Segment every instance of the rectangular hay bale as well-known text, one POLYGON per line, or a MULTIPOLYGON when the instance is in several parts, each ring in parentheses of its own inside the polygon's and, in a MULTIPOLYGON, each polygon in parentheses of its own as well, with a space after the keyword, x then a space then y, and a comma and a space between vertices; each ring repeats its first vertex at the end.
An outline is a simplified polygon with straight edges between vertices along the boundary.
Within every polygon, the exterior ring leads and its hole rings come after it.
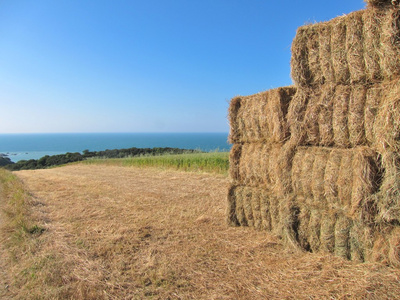
POLYGON ((231 100, 229 108, 229 115, 230 127, 229 142, 234 143, 267 142, 283 142, 289 138, 289 134, 286 117, 289 104, 297 89, 293 87, 281 87, 256 94, 250 96, 236 97, 231 100))

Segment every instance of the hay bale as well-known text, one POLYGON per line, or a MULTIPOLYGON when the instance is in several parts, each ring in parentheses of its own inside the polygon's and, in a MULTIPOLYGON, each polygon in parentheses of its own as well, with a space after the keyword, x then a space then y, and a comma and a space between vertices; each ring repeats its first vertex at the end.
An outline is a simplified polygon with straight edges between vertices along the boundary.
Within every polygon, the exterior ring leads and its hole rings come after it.
POLYGON ((341 160, 344 152, 336 149, 333 149, 330 153, 326 165, 325 172, 323 180, 324 180, 324 190, 326 199, 329 207, 333 207, 335 208, 340 207, 338 191, 339 187, 338 181, 340 168, 341 164, 341 160))
POLYGON ((237 187, 233 185, 229 187, 227 197, 227 214, 226 212, 227 217, 227 221, 228 225, 233 226, 238 226, 241 224, 238 220, 237 213, 238 209, 237 200, 237 196, 236 191, 237 187))
POLYGON ((350 230, 349 235, 350 257, 352 261, 360 262, 364 262, 365 260, 365 242, 367 238, 366 235, 365 225, 359 222, 353 222, 353 225, 350 230))
POLYGON ((381 41, 382 45, 382 54, 381 58, 382 68, 383 74, 386 79, 393 79, 400 74, 400 10, 397 6, 389 9, 385 10, 385 15, 384 20, 382 24, 382 37, 381 41))
MULTIPOLYGON (((312 149, 307 147, 302 147, 300 150, 300 147, 297 153, 296 153, 300 158, 302 162, 301 167, 302 165, 301 177, 302 178, 298 179, 302 184, 302 193, 306 199, 312 199, 313 197, 312 184, 312 172, 315 159, 315 155, 312 153, 312 149)), ((301 191, 297 191, 297 193, 301 194, 301 191)))
POLYGON ((309 82, 311 82, 312 75, 309 66, 308 58, 309 58, 308 51, 308 37, 307 33, 309 25, 307 26, 303 26, 298 28, 294 39, 292 43, 291 52, 292 52, 291 63, 291 76, 293 81, 296 85, 303 86, 307 86, 309 82))
POLYGON ((351 213, 362 212, 364 220, 373 220, 376 214, 374 207, 374 203, 371 203, 371 196, 377 192, 380 187, 379 180, 382 170, 380 158, 375 151, 367 147, 362 147, 357 151, 355 152, 352 161, 353 179, 351 203, 351 213))
POLYGON ((282 178, 290 167, 290 158, 286 154, 285 146, 278 144, 252 143, 240 145, 236 144, 232 147, 230 154, 230 175, 232 180, 237 184, 258 187, 267 187, 272 190, 279 189, 283 189, 282 184, 286 180, 282 178))
POLYGON ((364 123, 365 137, 369 145, 372 145, 376 143, 376 125, 377 127, 376 121, 379 109, 381 105, 382 97, 382 90, 381 85, 375 85, 367 89, 365 106, 364 117, 364 123))
POLYGON ((310 80, 306 85, 316 86, 320 85, 324 83, 322 74, 320 61, 319 42, 319 26, 313 25, 309 26, 306 26, 307 30, 306 34, 307 38, 308 60, 309 69, 311 77, 310 80))
POLYGON ((251 203, 253 215, 254 222, 253 226, 257 229, 262 229, 262 224, 261 205, 261 195, 260 190, 256 190, 252 192, 251 203))
POLYGON ((306 111, 312 90, 308 88, 302 88, 297 90, 297 91, 289 105, 287 118, 290 131, 291 135, 291 142, 298 145, 304 145, 306 137, 304 127, 304 119, 306 111))
POLYGON ((320 251, 328 253, 334 253, 335 249, 335 227, 337 219, 337 215, 333 211, 329 211, 327 212, 323 212, 321 218, 320 245, 320 251))
POLYGON ((350 230, 352 226, 352 222, 353 223, 351 219, 344 215, 338 215, 337 220, 335 226, 335 254, 343 258, 350 259, 350 230))
POLYGON ((348 116, 350 97, 351 90, 350 86, 340 85, 335 88, 333 111, 333 126, 334 142, 335 146, 342 148, 346 148, 350 146, 349 134, 348 121, 348 116))
POLYGON ((319 123, 320 109, 321 108, 320 103, 322 91, 318 88, 313 90, 309 96, 310 98, 305 109, 304 121, 305 139, 305 144, 310 145, 319 145, 320 141, 319 123))
POLYGON ((321 219, 322 215, 321 210, 317 209, 315 210, 311 210, 311 212, 309 224, 309 242, 310 248, 312 252, 317 252, 320 250, 321 244, 321 219))
POLYGON ((309 175, 312 179, 312 190, 314 206, 323 209, 327 207, 327 203, 325 195, 324 184, 324 180, 326 169, 326 167, 331 150, 330 148, 324 148, 312 148, 315 149, 313 153, 315 157, 313 166, 312 170, 309 170, 309 175))
POLYGON ((347 59, 346 36, 346 16, 342 16, 334 19, 332 23, 331 49, 332 51, 332 61, 336 83, 345 84, 350 84, 350 73, 348 64, 347 59))
POLYGON ((242 149, 243 145, 241 144, 233 144, 229 154, 229 174, 232 179, 237 182, 241 182, 242 180, 240 176, 240 160, 242 156, 242 149))
POLYGON ((356 83, 365 82, 366 78, 365 66, 364 57, 364 51, 363 47, 364 43, 363 38, 363 17, 364 11, 358 11, 348 15, 345 20, 346 20, 346 38, 347 60, 349 69, 350 77, 350 81, 352 84, 356 83))
POLYGON ((342 154, 341 161, 339 169, 337 185, 338 185, 338 200, 342 209, 347 211, 351 208, 352 188, 353 174, 352 165, 353 155, 353 151, 343 151, 342 154))
MULTIPOLYGON (((275 194, 279 197, 284 197, 292 193, 292 180, 291 173, 292 169, 293 159, 296 153, 297 145, 290 143, 285 143, 280 149, 278 154, 277 152, 277 157, 276 164, 274 163, 272 167, 276 176, 276 184, 273 189, 275 194)), ((274 149, 279 149, 278 147, 274 149)))
POLYGON ((274 227, 272 222, 271 211, 271 205, 270 198, 266 190, 265 189, 261 189, 259 190, 260 198, 260 208, 261 224, 261 228, 264 230, 268 231, 272 231, 274 227))
POLYGON ((400 151, 400 79, 397 79, 388 83, 382 84, 383 97, 381 103, 376 119, 376 139, 377 141, 375 146, 382 152, 387 151, 400 151))
POLYGON ((320 146, 333 146, 334 144, 333 118, 333 113, 334 109, 333 108, 334 104, 335 86, 333 85, 327 85, 323 90, 322 88, 322 93, 319 105, 320 107, 319 119, 318 119, 320 138, 320 146))
POLYGON ((363 33, 364 49, 363 48, 364 53, 365 73, 368 80, 374 82, 381 81, 383 78, 380 59, 382 55, 381 53, 382 49, 381 48, 382 20, 384 16, 381 10, 372 8, 364 11, 362 16, 363 30, 362 35, 363 33))
POLYGON ((310 242, 309 244, 310 236, 310 225, 311 211, 305 207, 301 208, 299 214, 296 216, 297 220, 297 228, 296 233, 297 237, 297 241, 300 247, 306 251, 311 251, 310 242))
POLYGON ((244 208, 243 203, 244 205, 243 196, 243 187, 236 186, 232 186, 229 191, 228 196, 228 207, 230 215, 228 216, 228 220, 229 224, 233 225, 248 226, 247 219, 244 210, 244 208))
POLYGON ((390 244, 389 253, 389 261, 391 265, 395 267, 400 268, 400 227, 394 227, 389 237, 389 246, 390 244))
POLYGON ((321 81, 331 83, 335 82, 335 78, 331 54, 331 41, 332 27, 330 22, 320 23, 320 26, 318 27, 319 33, 318 32, 319 39, 319 55, 322 75, 323 77, 321 81))
POLYGON ((390 223, 396 222, 400 222, 400 156, 398 152, 386 151, 382 153, 382 164, 384 172, 382 182, 378 196, 378 202, 379 218, 385 222, 390 223))
POLYGON ((348 126, 349 130, 349 138, 351 146, 354 147, 361 145, 365 145, 366 143, 364 124, 364 116, 366 97, 367 88, 362 85, 356 85, 352 87, 349 102, 348 126))
POLYGON ((243 187, 242 193, 243 205, 243 209, 246 221, 247 222, 247 226, 252 227, 254 227, 255 222, 253 208, 252 202, 254 197, 252 188, 248 187, 243 187))
POLYGON ((236 97, 232 99, 229 108, 228 115, 230 123, 230 127, 229 142, 234 143, 267 142, 282 142, 289 138, 289 133, 286 118, 288 106, 296 91, 295 87, 283 87, 270 90, 250 96, 240 97, 236 97))
POLYGON ((229 188, 228 195, 228 224, 232 226, 247 226, 272 232, 279 235, 282 235, 283 222, 288 220, 287 212, 290 208, 286 198, 278 198, 265 188, 250 187, 246 186, 233 185, 229 188))
POLYGON ((363 0, 368 4, 366 5, 370 8, 378 7, 379 8, 388 7, 392 5, 396 5, 398 1, 394 0, 363 0))
POLYGON ((293 159, 292 170, 292 190, 294 195, 304 200, 307 206, 311 209, 317 209, 326 210, 326 209, 342 211, 355 218, 361 218, 365 221, 371 222, 375 217, 376 213, 376 201, 372 196, 377 195, 381 186, 382 168, 380 156, 374 151, 367 147, 360 147, 352 149, 342 149, 322 147, 298 147, 295 155, 293 159))

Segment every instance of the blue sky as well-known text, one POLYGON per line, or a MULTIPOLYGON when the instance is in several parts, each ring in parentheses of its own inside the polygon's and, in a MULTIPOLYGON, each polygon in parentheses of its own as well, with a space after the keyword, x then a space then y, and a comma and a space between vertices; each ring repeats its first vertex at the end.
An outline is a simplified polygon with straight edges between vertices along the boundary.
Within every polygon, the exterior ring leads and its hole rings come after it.
POLYGON ((238 95, 247 95, 281 86, 291 85, 290 70, 290 47, 298 27, 306 23, 324 21, 365 7, 363 0, 311 1, 300 0, 282 1, 256 0, 108 0, 0 0, 0 133, 67 132, 228 132, 227 109, 231 98, 238 95))

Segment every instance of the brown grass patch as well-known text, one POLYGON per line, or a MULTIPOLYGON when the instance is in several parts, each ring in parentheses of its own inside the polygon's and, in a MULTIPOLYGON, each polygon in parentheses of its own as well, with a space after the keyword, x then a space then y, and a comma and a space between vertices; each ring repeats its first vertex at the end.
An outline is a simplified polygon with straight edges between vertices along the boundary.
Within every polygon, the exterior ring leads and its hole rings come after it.
POLYGON ((295 256, 291 251, 284 249, 280 240, 264 231, 259 231, 246 228, 228 227, 225 222, 227 178, 210 175, 107 166, 87 166, 78 165, 47 170, 17 172, 40 205, 32 208, 38 214, 47 230, 40 238, 34 256, 17 262, 12 272, 19 278, 27 278, 27 281, 12 282, 9 288, 15 298, 40 299, 141 299, 145 298, 166 299, 275 299, 342 298, 347 297, 358 298, 373 297, 383 299, 399 298, 398 271, 380 264, 356 264, 328 255, 319 255, 297 252, 295 256), (33 275, 41 284, 29 286, 33 275))

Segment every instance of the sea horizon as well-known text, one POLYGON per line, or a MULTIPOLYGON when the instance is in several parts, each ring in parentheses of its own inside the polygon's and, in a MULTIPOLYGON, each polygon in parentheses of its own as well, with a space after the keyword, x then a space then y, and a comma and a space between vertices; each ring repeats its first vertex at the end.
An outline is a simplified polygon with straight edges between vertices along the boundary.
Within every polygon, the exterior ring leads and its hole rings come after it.
POLYGON ((21 160, 38 159, 46 155, 52 155, 63 154, 69 152, 96 151, 130 148, 134 147, 139 148, 144 148, 165 147, 187 149, 194 149, 207 152, 212 151, 229 151, 231 146, 228 142, 228 133, 224 132, 195 132, 191 133, 183 132, 166 133, 160 132, 138 132, 134 133, 126 132, 102 133, 74 133, 0 133, 0 154, 7 155, 14 163, 21 160))

